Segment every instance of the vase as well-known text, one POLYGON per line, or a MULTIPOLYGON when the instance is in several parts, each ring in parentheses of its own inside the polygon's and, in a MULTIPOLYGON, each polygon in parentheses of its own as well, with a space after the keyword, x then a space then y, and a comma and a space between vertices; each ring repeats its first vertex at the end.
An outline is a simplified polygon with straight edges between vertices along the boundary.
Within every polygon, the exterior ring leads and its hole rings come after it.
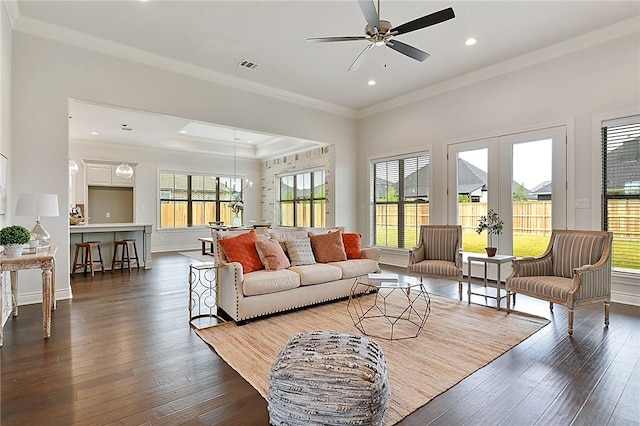
POLYGON ((241 227, 242 225, 242 219, 236 214, 233 218, 232 222, 232 226, 237 227, 241 227))
POLYGON ((10 257, 18 257, 22 255, 24 245, 20 244, 9 244, 4 247, 5 256, 10 257))

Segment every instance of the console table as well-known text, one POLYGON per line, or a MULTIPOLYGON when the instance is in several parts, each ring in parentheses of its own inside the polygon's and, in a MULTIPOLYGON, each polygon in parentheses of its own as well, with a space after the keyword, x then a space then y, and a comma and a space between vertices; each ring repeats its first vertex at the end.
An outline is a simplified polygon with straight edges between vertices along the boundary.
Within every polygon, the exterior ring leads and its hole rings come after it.
POLYGON ((490 257, 483 254, 475 254, 467 256, 468 268, 468 281, 467 285, 468 299, 468 303, 471 304, 471 294, 480 295, 486 298, 491 298, 496 300, 496 308, 500 310, 501 299, 507 297, 507 292, 501 289, 501 266, 502 264, 511 262, 516 257, 509 255, 497 255, 490 257), (472 291, 471 284, 471 266, 472 262, 479 262, 484 264, 484 287, 478 290, 472 291), (487 286, 488 282, 487 273, 487 268, 489 263, 497 265, 497 279, 495 291, 496 295, 494 296, 490 294, 492 288, 487 286))
POLYGON ((9 257, 4 254, 0 255, 0 348, 3 344, 3 331, 2 326, 3 322, 2 313, 3 299, 2 292, 2 272, 9 271, 11 279, 12 314, 15 318, 18 314, 17 296, 18 276, 18 270, 35 269, 42 269, 42 288, 43 300, 42 304, 43 314, 43 330, 44 338, 49 338, 51 334, 51 311, 56 309, 55 292, 55 255, 58 247, 52 246, 47 251, 37 252, 33 254, 24 254, 18 257, 9 257))

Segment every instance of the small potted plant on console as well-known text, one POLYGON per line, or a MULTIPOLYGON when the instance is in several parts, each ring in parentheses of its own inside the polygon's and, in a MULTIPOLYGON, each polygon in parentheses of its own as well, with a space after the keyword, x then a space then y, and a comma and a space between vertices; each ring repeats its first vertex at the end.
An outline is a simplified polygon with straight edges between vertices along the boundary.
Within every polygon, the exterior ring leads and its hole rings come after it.
POLYGON ((9 257, 17 257, 22 255, 24 244, 30 243, 31 236, 29 231, 24 227, 20 225, 13 225, 0 229, 0 245, 4 246, 5 255, 9 257))
POLYGON ((479 234, 486 230, 489 238, 489 246, 485 248, 488 256, 491 257, 495 256, 497 249, 493 244, 493 235, 500 235, 503 230, 504 224, 503 220, 499 218, 498 214, 491 209, 489 209, 487 214, 480 217, 476 231, 479 234))

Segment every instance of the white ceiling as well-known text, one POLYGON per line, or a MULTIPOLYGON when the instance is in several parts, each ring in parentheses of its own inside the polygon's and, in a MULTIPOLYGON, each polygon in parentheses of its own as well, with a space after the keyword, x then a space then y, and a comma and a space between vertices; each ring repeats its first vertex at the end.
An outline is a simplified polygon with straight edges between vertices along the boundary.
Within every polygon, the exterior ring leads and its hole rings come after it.
MULTIPOLYGON (((310 43, 307 37, 363 35, 366 22, 356 0, 326 1, 170 1, 163 0, 133 1, 43 1, 21 0, 13 10, 15 30, 40 34, 56 33, 57 39, 73 40, 79 46, 110 46, 112 55, 120 48, 133 49, 141 55, 151 54, 207 71, 213 79, 231 85, 265 93, 274 93, 347 115, 357 116, 416 93, 463 77, 467 78, 491 67, 529 55, 590 32, 615 24, 640 29, 640 1, 425 1, 381 0, 381 18, 388 20, 395 26, 448 7, 453 7, 456 17, 449 21, 396 37, 432 55, 423 62, 418 62, 385 47, 375 47, 358 72, 346 70, 368 42, 310 43), (254 70, 237 66, 243 59, 259 64, 254 70), (469 47, 464 43, 469 36, 478 39, 477 45, 469 47), (377 82, 373 87, 366 84, 371 78, 377 82)), ((165 125, 174 137, 177 123, 165 125)))
POLYGON ((98 104, 72 99, 69 103, 69 139, 93 143, 125 145, 132 145, 143 148, 162 149, 226 156, 235 151, 238 157, 261 159, 271 158, 309 149, 321 145, 316 142, 254 132, 153 113, 98 104), (123 131, 123 125, 132 130, 123 131))

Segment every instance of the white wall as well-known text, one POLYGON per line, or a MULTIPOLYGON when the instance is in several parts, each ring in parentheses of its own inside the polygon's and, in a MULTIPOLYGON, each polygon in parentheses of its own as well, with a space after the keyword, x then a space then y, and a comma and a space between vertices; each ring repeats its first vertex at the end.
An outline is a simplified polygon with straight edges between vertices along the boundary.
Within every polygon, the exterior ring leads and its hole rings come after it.
MULTIPOLYGON (((416 151, 428 145, 432 145, 433 184, 431 202, 431 223, 446 223, 446 145, 453 141, 459 142, 486 136, 495 136, 557 123, 566 123, 573 138, 568 154, 569 194, 573 194, 568 201, 570 225, 576 229, 595 229, 592 209, 573 209, 574 199, 590 199, 592 207, 600 194, 592 188, 592 173, 600 173, 600 157, 592 158, 592 117, 605 113, 624 110, 640 110, 640 36, 635 33, 628 36, 461 88, 430 97, 423 100, 359 120, 358 125, 359 152, 375 157, 389 154, 389 141, 393 141, 395 153, 416 151)), ((359 209, 358 213, 360 232, 367 236, 370 222, 368 194, 368 163, 366 155, 359 155, 359 209)), ((617 284, 615 298, 622 301, 640 303, 640 286, 617 284)))
MULTIPOLYGON (((13 192, 43 192, 59 194, 63 215, 68 204, 68 99, 72 98, 170 115, 229 126, 335 144, 339 163, 336 168, 336 179, 344 183, 339 188, 333 208, 337 223, 354 228, 356 217, 350 201, 355 195, 355 169, 349 166, 355 156, 355 122, 351 119, 227 87, 20 33, 13 32, 13 153, 12 164, 28 165, 13 168, 13 192)), ((43 218, 43 224, 52 235, 52 240, 61 247, 57 260, 59 265, 68 265, 68 219, 65 215, 58 218, 43 218)), ((157 164, 186 164, 187 159, 145 158, 134 157, 131 161, 141 163, 136 169, 142 179, 148 179, 155 174, 157 164)), ((41 301, 39 277, 26 275, 21 280, 20 295, 26 300, 41 301)), ((69 269, 61 266, 56 273, 58 298, 69 292, 69 269)), ((155 202, 155 191, 136 195, 136 202, 147 206, 155 202)), ((208 159, 200 155, 192 160, 204 169, 208 169, 208 159)), ((136 220, 145 221, 146 216, 137 210, 136 220)), ((25 218, 23 224, 31 225, 32 220, 25 218)), ((219 159, 217 164, 222 167, 225 159, 219 159)), ((186 241, 175 241, 177 247, 186 241)))
MULTIPOLYGON (((11 41, 12 37, 11 28, 7 12, 4 3, 0 7, 0 152, 9 158, 11 154, 11 67, 12 62, 11 57, 11 41)), ((8 188, 3 188, 6 192, 6 215, 0 215, 0 228, 10 225, 13 214, 12 205, 11 201, 13 197, 10 189, 10 175, 6 171, 0 170, 3 173, 7 173, 8 184, 8 188)), ((3 295, 3 306, 0 306, 0 310, 3 312, 2 319, 6 319, 10 310, 10 290, 9 273, 4 273, 3 278, 3 284, 0 290, 3 295)), ((5 323, 0 320, 0 327, 5 323)))

